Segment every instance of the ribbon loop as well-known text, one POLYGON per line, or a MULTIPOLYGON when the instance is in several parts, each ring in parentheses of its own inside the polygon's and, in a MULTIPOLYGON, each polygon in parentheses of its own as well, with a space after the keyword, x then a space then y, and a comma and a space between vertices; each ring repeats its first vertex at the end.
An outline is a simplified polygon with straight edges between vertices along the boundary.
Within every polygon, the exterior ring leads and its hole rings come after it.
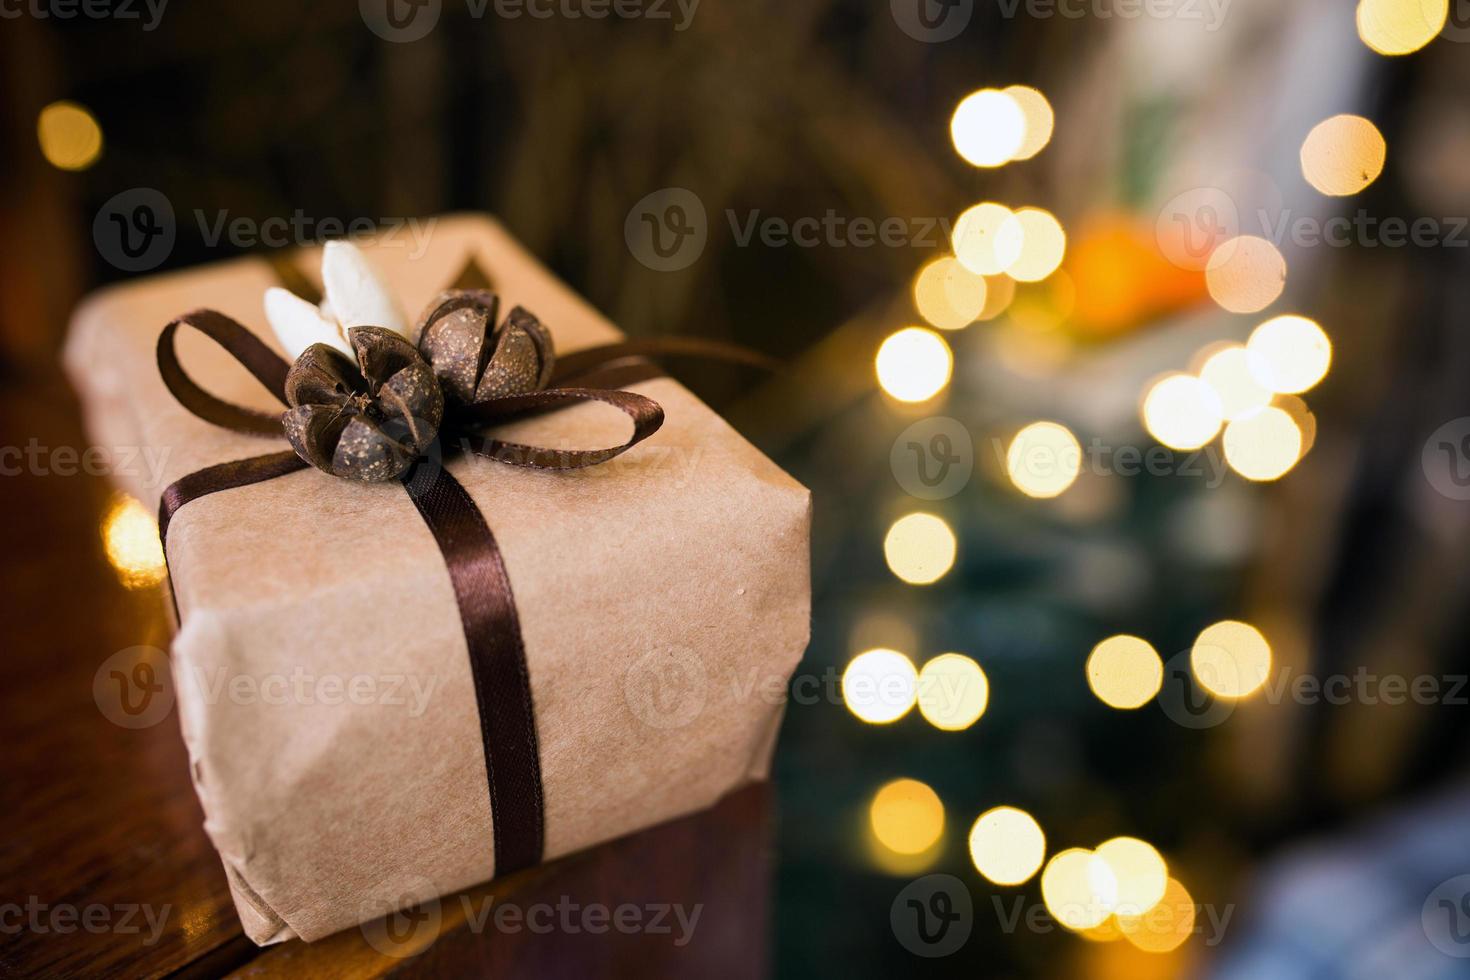
POLYGON ((239 432, 260 436, 284 436, 280 415, 254 410, 225 401, 207 392, 189 377, 180 363, 175 346, 179 326, 190 326, 207 336, 243 365, 272 395, 285 405, 285 380, 291 366, 240 323, 217 311, 202 308, 183 315, 170 322, 160 334, 157 346, 157 360, 161 376, 167 388, 182 405, 195 415, 213 424, 239 432))
MULTIPOLYGON (((687 356, 774 370, 779 362, 758 352, 733 344, 700 338, 684 337, 653 337, 632 339, 585 349, 558 356, 550 382, 553 387, 580 381, 585 383, 591 374, 616 369, 621 363, 649 357, 687 356)), ((653 372, 644 378, 658 376, 662 372, 653 372)))
POLYGON ((464 448, 480 456, 508 464, 548 470, 571 470, 596 465, 614 458, 655 433, 665 420, 662 407, 655 401, 637 393, 610 389, 552 388, 520 395, 499 398, 472 406, 464 411, 460 417, 480 427, 568 407, 577 403, 599 402, 619 409, 634 422, 634 431, 628 440, 617 446, 593 450, 557 450, 504 441, 472 433, 460 437, 464 448))

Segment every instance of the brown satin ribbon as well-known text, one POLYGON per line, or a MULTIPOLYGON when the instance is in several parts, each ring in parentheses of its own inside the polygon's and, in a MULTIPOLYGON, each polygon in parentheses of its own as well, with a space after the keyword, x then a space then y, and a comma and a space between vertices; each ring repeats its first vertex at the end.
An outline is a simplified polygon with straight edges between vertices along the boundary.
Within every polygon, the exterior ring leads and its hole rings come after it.
MULTIPOLYGON (((424 458, 402 478, 402 484, 434 538, 449 571, 467 646, 479 713, 494 834, 495 873, 500 875, 539 863, 544 851, 544 804, 535 716, 525 652, 510 581, 500 552, 485 518, 461 484, 437 461, 424 458)), ((509 464, 552 470, 568 470, 595 465, 618 456, 654 433, 664 421, 661 406, 644 396, 610 387, 660 375, 644 357, 685 354, 769 368, 771 361, 742 348, 710 341, 671 339, 626 341, 573 353, 557 361, 548 389, 495 399, 448 417, 440 440, 446 452, 464 451, 509 464), (625 412, 633 422, 633 435, 619 446, 590 450, 557 450, 501 441, 483 434, 483 427, 588 402, 601 402, 625 412)), ((164 383, 180 403, 197 417, 237 432, 283 438, 280 417, 228 403, 202 390, 181 367, 175 347, 178 327, 189 326, 202 332, 239 361, 285 406, 284 381, 290 366, 241 324, 218 312, 200 309, 172 321, 160 334, 156 355, 164 383)), ((270 480, 309 467, 292 449, 218 464, 184 476, 163 491, 158 522, 166 556, 167 528, 178 510, 199 497, 270 480)), ((455 288, 486 288, 491 280, 472 259, 456 279, 455 288)))
POLYGON ((494 832, 496 874, 540 863, 544 845, 544 810, 538 740, 527 663, 515 600, 500 550, 481 513, 460 483, 438 464, 424 463, 409 472, 402 483, 438 544, 450 574, 468 650, 479 714, 494 832))

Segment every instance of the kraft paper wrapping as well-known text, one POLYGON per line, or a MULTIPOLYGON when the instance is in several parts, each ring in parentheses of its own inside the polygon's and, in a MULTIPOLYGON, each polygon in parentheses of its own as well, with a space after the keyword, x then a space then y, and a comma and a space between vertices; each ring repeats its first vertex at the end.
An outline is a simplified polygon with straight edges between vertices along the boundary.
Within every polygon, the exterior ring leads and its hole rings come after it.
MULTIPOLYGON (((385 906, 457 891, 494 877, 492 825, 476 704, 461 626, 444 560, 401 486, 353 484, 310 469, 194 501, 176 515, 168 535, 171 572, 182 624, 171 650, 177 704, 207 831, 222 857, 245 931, 256 943, 318 938, 383 914, 385 906)), ((668 418, 659 433, 621 458, 587 471, 551 474, 468 457, 448 464, 488 520, 503 553, 520 613, 538 726, 549 859, 700 809, 766 772, 782 707, 778 696, 807 644, 809 628, 809 494, 678 383, 661 377, 632 387, 662 404, 668 418)), ((203 466, 286 448, 286 443, 227 432, 189 415, 163 387, 153 358, 157 334, 172 317, 201 305, 219 309, 275 344, 261 312, 262 294, 276 279, 262 260, 244 259, 113 287, 88 298, 74 317, 65 357, 97 445, 161 452, 161 474, 131 466, 118 481, 152 510, 168 483, 203 466)), ((474 254, 506 301, 537 313, 563 353, 617 338, 617 331, 484 216, 454 216, 438 220, 425 253, 414 258, 409 241, 366 248, 413 318, 474 254)), ((628 421, 612 409, 584 406, 503 428, 508 437, 558 448, 593 448, 625 439, 628 421)), ((179 347, 186 370, 207 389, 236 404, 279 409, 242 368, 192 330, 182 332, 179 347)), ((320 257, 314 250, 300 255, 301 270, 315 281, 320 257)))

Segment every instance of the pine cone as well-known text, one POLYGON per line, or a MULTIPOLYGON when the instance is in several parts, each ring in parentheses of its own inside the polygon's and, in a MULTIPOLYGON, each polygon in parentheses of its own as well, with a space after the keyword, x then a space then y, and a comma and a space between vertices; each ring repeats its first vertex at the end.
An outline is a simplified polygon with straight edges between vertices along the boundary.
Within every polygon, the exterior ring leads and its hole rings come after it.
POLYGON ((439 380, 450 405, 470 405, 504 396, 528 393, 547 387, 554 362, 554 345, 548 332, 535 316, 520 307, 514 308, 498 328, 493 329, 499 306, 498 296, 485 290, 453 290, 442 293, 427 308, 417 327, 417 345, 439 380))
POLYGON ((348 342, 357 356, 357 364, 327 344, 312 344, 294 363, 284 385, 289 408, 283 418, 286 436, 303 460, 332 475, 365 482, 380 482, 399 478, 434 441, 443 418, 444 398, 433 372, 415 347, 392 329, 364 326, 348 329, 348 342))

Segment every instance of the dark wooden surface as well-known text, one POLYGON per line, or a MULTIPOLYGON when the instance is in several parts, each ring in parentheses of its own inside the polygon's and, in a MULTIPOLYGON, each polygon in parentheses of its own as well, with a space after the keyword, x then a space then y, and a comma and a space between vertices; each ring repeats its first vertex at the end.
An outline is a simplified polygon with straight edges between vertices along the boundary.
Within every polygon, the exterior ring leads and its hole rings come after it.
MULTIPOLYGON (((203 816, 189 781, 187 757, 173 715, 153 726, 130 731, 109 721, 93 698, 93 678, 103 661, 117 651, 144 644, 167 649, 170 627, 158 589, 131 590, 122 586, 105 557, 98 526, 113 493, 103 477, 26 473, 0 476, 0 597, 6 669, 0 695, 7 758, 0 793, 7 832, 0 836, 0 975, 9 976, 436 976, 759 976, 766 970, 771 800, 766 786, 748 788, 708 811, 439 902, 438 908, 395 921, 404 944, 370 943, 364 930, 351 930, 310 945, 296 941, 260 950, 242 935, 219 861, 202 829, 203 816), (488 899, 521 907, 680 905, 701 910, 689 943, 678 945, 680 930, 590 933, 557 925, 548 933, 475 924, 488 899)), ((64 382, 54 375, 37 382, 10 379, 0 386, 0 446, 86 447, 77 408, 64 382)))

